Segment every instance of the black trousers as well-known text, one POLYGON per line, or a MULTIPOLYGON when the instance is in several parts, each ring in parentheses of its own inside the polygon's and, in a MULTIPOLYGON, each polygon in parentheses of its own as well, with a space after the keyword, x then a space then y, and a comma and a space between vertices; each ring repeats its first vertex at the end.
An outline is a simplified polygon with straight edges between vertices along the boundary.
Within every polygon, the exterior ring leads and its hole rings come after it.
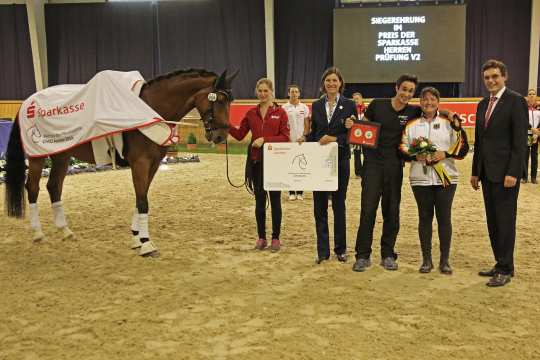
POLYGON ((514 188, 505 188, 502 183, 493 183, 486 179, 481 179, 488 230, 491 245, 496 262, 495 269, 502 274, 510 274, 514 269, 514 261, 513 257, 514 253, 516 229, 517 201, 520 185, 519 180, 514 188))
POLYGON ((527 154, 525 167, 523 177, 524 179, 528 179, 529 157, 531 160, 531 167, 530 176, 531 180, 535 179, 537 178, 538 160, 538 143, 537 143, 530 146, 532 147, 527 147, 527 154))
POLYGON ((328 218, 328 203, 329 193, 332 198, 332 208, 334 216, 334 254, 345 254, 347 249, 346 242, 346 207, 345 203, 347 190, 350 174, 350 159, 339 159, 338 164, 338 190, 333 192, 313 191, 314 207, 314 213, 317 237, 317 251, 319 258, 328 258, 330 254, 328 218))
POLYGON ((388 164, 382 165, 365 162, 363 166, 362 177, 361 205, 360 222, 357 234, 355 251, 357 260, 361 258, 366 259, 370 257, 372 251, 373 233, 379 201, 381 202, 383 219, 383 229, 381 239, 381 254, 382 258, 391 257, 397 258, 394 248, 400 225, 399 217, 401 196, 401 189, 403 177, 403 167, 401 163, 388 164))
POLYGON ((353 148, 354 166, 355 176, 361 176, 362 164, 362 157, 361 159, 362 152, 362 148, 360 146, 356 146, 353 148))
POLYGON ((449 258, 452 234, 451 212, 453 200, 457 185, 453 184, 446 187, 440 186, 412 186, 418 209, 419 219, 418 230, 423 259, 431 259, 432 241, 432 225, 434 214, 436 214, 440 246, 440 258, 441 262, 446 262, 449 258))
MULTIPOLYGON (((253 165, 253 181, 256 204, 255 213, 257 225, 258 238, 266 239, 266 198, 267 200, 266 192, 263 187, 263 169, 262 162, 255 162, 253 165)), ((271 208, 272 222, 272 239, 279 239, 282 216, 281 201, 281 191, 268 191, 269 195, 271 208)))

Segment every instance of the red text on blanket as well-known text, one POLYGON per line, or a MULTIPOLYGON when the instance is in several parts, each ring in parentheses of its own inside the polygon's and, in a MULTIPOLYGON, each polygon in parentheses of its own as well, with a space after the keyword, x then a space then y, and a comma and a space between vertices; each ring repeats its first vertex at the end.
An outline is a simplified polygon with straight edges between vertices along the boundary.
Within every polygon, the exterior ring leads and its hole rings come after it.
MULTIPOLYGON (((53 116, 65 115, 70 114, 75 112, 84 111, 85 106, 85 102, 80 102, 82 103, 76 104, 68 105, 60 107, 61 106, 57 106, 51 109, 37 108, 37 112, 40 117, 53 116)), ((27 118, 33 118, 35 115, 35 107, 36 107, 33 101, 29 107, 28 106, 27 113, 27 118)))

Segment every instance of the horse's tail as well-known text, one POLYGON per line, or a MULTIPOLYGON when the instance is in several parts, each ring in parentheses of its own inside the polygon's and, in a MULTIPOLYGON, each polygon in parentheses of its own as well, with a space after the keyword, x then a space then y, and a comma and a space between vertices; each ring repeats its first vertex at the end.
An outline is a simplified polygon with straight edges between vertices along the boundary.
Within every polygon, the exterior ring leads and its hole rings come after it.
POLYGON ((6 156, 6 164, 5 168, 6 172, 5 179, 5 206, 6 214, 10 217, 16 217, 20 218, 24 217, 25 203, 25 194, 24 190, 26 165, 25 162, 25 156, 21 141, 19 121, 17 116, 14 122, 10 136, 6 156))

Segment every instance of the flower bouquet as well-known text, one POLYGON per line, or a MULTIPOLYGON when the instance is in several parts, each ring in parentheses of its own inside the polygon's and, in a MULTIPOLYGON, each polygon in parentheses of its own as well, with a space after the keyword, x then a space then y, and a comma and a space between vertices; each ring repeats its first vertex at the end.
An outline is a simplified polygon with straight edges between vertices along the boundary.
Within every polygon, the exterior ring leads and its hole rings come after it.
MULTIPOLYGON (((410 155, 430 155, 436 152, 437 150, 436 146, 431 142, 431 140, 425 137, 419 137, 412 140, 409 147, 408 151, 410 155)), ((439 178, 443 187, 445 187, 451 184, 451 180, 449 175, 444 168, 440 162, 433 162, 427 163, 425 160, 423 163, 423 170, 424 174, 427 174, 427 166, 431 166, 439 178)))
MULTIPOLYGON (((411 142, 409 146, 409 151, 408 149, 409 154, 414 156, 423 155, 428 155, 432 154, 436 152, 436 147, 431 141, 431 140, 425 137, 417 137, 419 138, 414 138, 411 142)), ((423 167, 424 174, 427 174, 426 162, 424 162, 423 167)))
POLYGON ((425 137, 417 137, 419 138, 414 138, 410 143, 408 152, 412 155, 426 155, 434 153, 437 150, 435 146, 431 141, 431 140, 425 137))

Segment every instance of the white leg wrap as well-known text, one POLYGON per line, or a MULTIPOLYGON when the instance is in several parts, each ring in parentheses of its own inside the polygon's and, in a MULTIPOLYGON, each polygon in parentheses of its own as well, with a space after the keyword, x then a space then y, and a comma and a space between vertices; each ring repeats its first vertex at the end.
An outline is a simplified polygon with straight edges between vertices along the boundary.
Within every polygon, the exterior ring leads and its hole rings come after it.
POLYGON ((136 207, 132 217, 132 221, 131 230, 134 231, 139 231, 139 215, 138 210, 136 207))
POLYGON ((37 230, 41 230, 41 227, 39 215, 39 209, 37 203, 33 203, 29 204, 29 213, 30 223, 32 230, 36 231, 37 230))
POLYGON ((66 221, 62 203, 61 201, 57 201, 59 202, 52 203, 52 207, 54 220, 55 225, 59 228, 63 228, 67 226, 67 222, 66 221))
POLYGON ((138 214, 139 230, 139 238, 149 238, 148 219, 148 214, 138 214))

